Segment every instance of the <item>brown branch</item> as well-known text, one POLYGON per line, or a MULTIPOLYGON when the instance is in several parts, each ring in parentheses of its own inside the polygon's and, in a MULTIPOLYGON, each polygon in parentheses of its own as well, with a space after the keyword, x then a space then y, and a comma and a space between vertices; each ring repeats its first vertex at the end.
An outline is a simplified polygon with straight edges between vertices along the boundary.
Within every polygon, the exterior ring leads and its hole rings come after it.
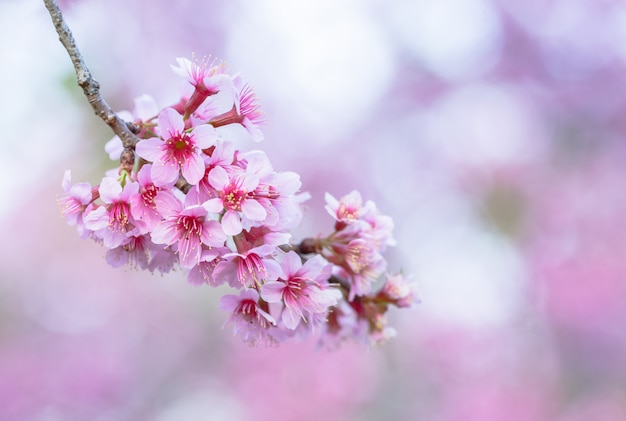
POLYGON ((60 41, 67 51, 72 61, 77 78, 78 84, 82 89, 97 116, 110 126, 114 133, 119 136, 125 149, 131 154, 135 146, 139 140, 132 131, 128 124, 118 116, 101 96, 99 83, 93 78, 84 61, 71 32, 64 20, 60 8, 55 0, 43 0, 45 5, 48 10, 60 41))

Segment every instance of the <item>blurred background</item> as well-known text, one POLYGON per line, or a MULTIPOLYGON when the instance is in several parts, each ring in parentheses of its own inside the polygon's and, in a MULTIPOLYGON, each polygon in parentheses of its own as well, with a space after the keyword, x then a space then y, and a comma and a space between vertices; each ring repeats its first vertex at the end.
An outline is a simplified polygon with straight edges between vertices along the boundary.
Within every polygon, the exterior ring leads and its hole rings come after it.
POLYGON ((431 421, 480 420, 616 421, 626 419, 626 3, 615 0, 366 0, 266 1, 66 0, 61 4, 86 61, 109 103, 117 110, 132 108, 133 97, 150 93, 162 108, 177 99, 179 82, 168 67, 179 57, 212 55, 223 60, 255 88, 269 121, 262 144, 277 170, 299 171, 304 189, 312 194, 304 225, 294 233, 297 239, 330 231, 332 222, 323 209, 324 191, 339 197, 355 188, 395 219, 397 246, 387 254, 390 271, 404 270, 417 283, 422 303, 409 310, 390 310, 390 322, 399 336, 376 350, 348 342, 337 351, 318 350, 314 341, 284 344, 275 349, 250 348, 221 327, 227 317, 216 308, 222 290, 190 286, 181 272, 162 276, 108 267, 101 246, 80 239, 74 228, 66 225, 54 200, 60 196, 63 171, 71 168, 74 181, 97 183, 111 163, 102 148, 113 134, 94 115, 76 84, 71 64, 42 3, 35 0, 0 0, 0 234, 0 420, 422 420, 431 421))

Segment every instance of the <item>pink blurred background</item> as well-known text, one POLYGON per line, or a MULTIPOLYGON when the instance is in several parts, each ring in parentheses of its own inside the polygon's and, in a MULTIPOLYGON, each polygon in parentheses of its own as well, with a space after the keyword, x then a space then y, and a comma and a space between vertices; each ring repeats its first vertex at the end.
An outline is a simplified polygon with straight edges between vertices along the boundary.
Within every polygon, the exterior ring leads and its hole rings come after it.
POLYGON ((9 420, 471 420, 617 421, 626 419, 626 33, 626 3, 608 0, 464 0, 203 2, 199 1, 77 0, 63 2, 67 20, 108 103, 118 110, 132 108, 132 98, 148 92, 164 107, 177 96, 179 85, 169 67, 176 57, 214 55, 254 86, 269 120, 263 147, 277 170, 296 170, 313 196, 297 238, 330 230, 332 220, 323 210, 323 193, 341 196, 355 188, 395 219, 398 245, 388 255, 391 271, 404 270, 418 285, 422 303, 414 308, 389 314, 399 336, 378 350, 348 343, 337 351, 318 350, 313 342, 283 344, 277 349, 250 348, 220 328, 227 317, 216 308, 219 296, 227 290, 191 287, 180 272, 161 277, 108 267, 101 247, 81 239, 62 219, 56 205, 63 171, 71 167, 74 180, 96 182, 111 165, 102 148, 112 134, 93 114, 76 85, 69 59, 58 40, 43 4, 35 0, 0 0, 0 118, 2 131, 0 161, 0 231, 4 239, 0 255, 0 420, 9 420))

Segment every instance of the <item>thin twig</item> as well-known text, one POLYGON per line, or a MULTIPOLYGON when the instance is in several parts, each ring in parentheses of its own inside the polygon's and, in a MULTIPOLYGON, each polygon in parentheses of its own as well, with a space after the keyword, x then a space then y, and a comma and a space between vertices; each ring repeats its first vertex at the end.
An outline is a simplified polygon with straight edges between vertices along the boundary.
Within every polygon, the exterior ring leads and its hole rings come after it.
POLYGON ((64 20, 60 8, 55 0, 43 0, 45 5, 49 12, 60 41, 68 52, 74 66, 78 84, 82 89, 97 116, 110 126, 114 133, 119 136, 125 149, 126 149, 130 154, 139 140, 131 130, 125 121, 119 117, 101 96, 99 83, 93 78, 84 61, 71 32, 64 20))

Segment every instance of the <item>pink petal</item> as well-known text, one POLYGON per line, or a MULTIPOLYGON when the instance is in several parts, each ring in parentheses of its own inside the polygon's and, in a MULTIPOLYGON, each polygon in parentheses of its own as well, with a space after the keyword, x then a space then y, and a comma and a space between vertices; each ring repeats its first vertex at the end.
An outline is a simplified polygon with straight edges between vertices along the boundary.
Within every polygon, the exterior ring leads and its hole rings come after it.
POLYGON ((151 240, 156 244, 163 244, 172 245, 177 241, 178 237, 178 232, 176 228, 176 224, 172 222, 164 221, 155 227, 151 234, 151 240))
POLYGON ((162 153, 161 149, 164 143, 160 138, 152 138, 148 139, 142 140, 136 144, 136 154, 141 157, 150 162, 154 162, 160 159, 162 153))
POLYGON ((229 178, 227 173, 223 167, 219 166, 214 167, 209 173, 208 177, 209 181, 212 187, 219 191, 223 191, 225 187, 229 184, 229 178))
POLYGON ((83 219, 85 227, 89 230, 96 231, 107 228, 109 221, 109 217, 105 207, 100 207, 88 213, 83 219))
POLYGON ((302 261, 299 255, 295 251, 290 251, 285 255, 281 265, 282 270, 281 279, 287 280, 293 276, 297 272, 302 268, 302 261))
POLYGON ((165 191, 161 191, 155 196, 154 201, 158 211, 163 217, 167 219, 171 219, 175 218, 179 215, 183 208, 182 203, 172 194, 165 193, 165 191))
POLYGON ((285 326, 289 329, 294 330, 298 325, 301 318, 300 314, 292 307, 285 307, 282 314, 282 320, 285 326))
POLYGON ((161 136, 165 139, 171 138, 171 134, 180 133, 184 132, 184 122, 182 117, 177 111, 172 108, 166 108, 159 114, 158 121, 158 125, 161 132, 161 136))
POLYGON ((65 170, 62 182, 62 187, 65 192, 67 192, 70 190, 71 186, 71 170, 65 170))
POLYGON ((222 225, 224 233, 229 236, 233 236, 238 234, 242 231, 242 227, 241 220, 237 212, 230 210, 228 210, 224 215, 222 219, 222 225))
POLYGON ((202 204, 207 211, 211 213, 219 213, 224 209, 223 202, 220 198, 214 198, 208 200, 202 204))
POLYGON ((189 184, 196 185, 203 178, 205 171, 205 167, 203 159, 197 153, 193 153, 181 164, 181 171, 183 176, 189 184))
POLYGON ((265 219, 267 215, 266 210, 255 200, 251 199, 249 200, 245 200, 242 204, 242 211, 246 218, 253 221, 261 221, 265 219))
POLYGON ((155 161, 152 166, 151 175, 153 182, 155 186, 162 187, 174 182, 178 179, 179 173, 178 169, 178 165, 173 165, 172 163, 160 161, 155 161))
POLYGON ((184 237, 180 238, 178 242, 178 248, 180 261, 182 266, 187 268, 191 268, 199 263, 201 254, 201 248, 200 243, 197 238, 193 236, 189 238, 184 237))
POLYGON ((124 149, 121 139, 117 136, 115 136, 107 142, 104 147, 105 151, 109 156, 111 160, 118 160, 120 157, 124 149))
POLYGON ((104 177, 101 182, 99 189, 100 197, 104 202, 109 204, 118 199, 122 192, 122 188, 119 182, 115 179, 111 177, 104 177))
POLYGON ((154 99, 150 96, 145 94, 138 97, 134 99, 134 108, 133 113, 135 117, 141 120, 146 121, 152 118, 158 114, 158 108, 154 99))
POLYGON ((280 265, 276 260, 272 259, 264 259, 264 263, 266 271, 266 280, 276 280, 281 275, 282 269, 280 265))
POLYGON ((253 123, 246 117, 244 117, 242 124, 245 127, 253 141, 258 143, 264 140, 264 136, 262 132, 258 127, 258 126, 253 123))
POLYGON ((276 303, 282 301, 282 294, 284 287, 285 289, 285 284, 281 282, 271 281, 270 282, 266 282, 263 286, 261 290, 261 297, 269 303, 276 303))
POLYGON ((226 234, 224 232, 220 223, 216 221, 205 221, 201 236, 201 241, 208 246, 213 247, 219 247, 223 246, 227 238, 226 234))
POLYGON ((219 136, 215 129, 210 125, 206 124, 204 125, 196 126, 193 131, 193 137, 196 144, 200 149, 206 149, 216 144, 216 142, 219 136))
POLYGON ((86 182, 78 183, 70 188, 69 192, 71 196, 79 200, 81 204, 85 205, 91 201, 92 197, 91 185, 86 182))

